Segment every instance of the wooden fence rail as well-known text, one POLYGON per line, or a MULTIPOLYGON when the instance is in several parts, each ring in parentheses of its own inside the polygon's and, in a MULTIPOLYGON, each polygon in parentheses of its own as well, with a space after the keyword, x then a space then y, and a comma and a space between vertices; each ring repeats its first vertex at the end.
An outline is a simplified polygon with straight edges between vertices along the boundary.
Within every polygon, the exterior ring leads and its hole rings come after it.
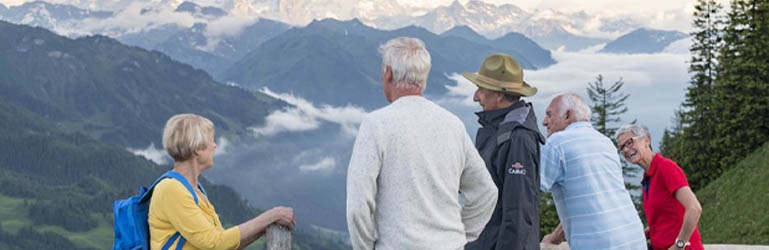
POLYGON ((266 234, 266 250, 292 250, 292 240, 291 231, 287 227, 275 224, 271 224, 273 225, 268 226, 266 234))

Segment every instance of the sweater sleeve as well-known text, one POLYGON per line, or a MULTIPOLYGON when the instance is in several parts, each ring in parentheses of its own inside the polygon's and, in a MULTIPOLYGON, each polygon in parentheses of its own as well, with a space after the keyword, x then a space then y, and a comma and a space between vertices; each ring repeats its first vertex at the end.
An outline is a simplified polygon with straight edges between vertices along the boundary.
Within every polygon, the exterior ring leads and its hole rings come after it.
POLYGON ((361 124, 359 130, 354 146, 348 169, 347 180, 347 223, 353 249, 363 249, 361 250, 373 249, 376 241, 376 233, 374 217, 376 209, 377 179, 382 166, 381 153, 377 144, 376 135, 376 130, 370 120, 364 120, 361 124))
MULTIPOLYGON (((240 242, 240 231, 238 227, 233 227, 226 230, 220 225, 214 223, 212 220, 218 221, 218 216, 214 214, 212 207, 210 211, 213 214, 207 215, 195 202, 192 196, 186 188, 180 183, 171 179, 166 179, 157 184, 153 193, 152 201, 160 214, 184 237, 187 243, 192 245, 199 249, 238 249, 240 242)), ((169 238, 173 233, 168 234, 169 238)), ((168 239, 163 239, 164 243, 168 239)))
POLYGON ((462 173, 460 181, 460 191, 464 196, 465 201, 462 211, 462 221, 464 225, 466 237, 468 242, 473 241, 478 238, 480 234, 492 215, 497 201, 498 191, 490 176, 483 160, 467 135, 465 134, 463 140, 465 156, 465 166, 462 173))

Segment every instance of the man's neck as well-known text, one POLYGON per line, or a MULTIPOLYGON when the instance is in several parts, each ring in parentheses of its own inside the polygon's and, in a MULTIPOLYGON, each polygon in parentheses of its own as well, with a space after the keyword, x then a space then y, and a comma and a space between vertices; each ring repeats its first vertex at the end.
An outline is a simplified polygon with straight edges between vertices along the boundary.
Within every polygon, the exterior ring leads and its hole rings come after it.
POLYGON ((412 96, 410 95, 422 96, 422 91, 417 87, 410 87, 412 88, 407 88, 403 89, 399 88, 394 88, 392 91, 391 96, 392 100, 390 100, 391 103, 396 101, 399 98, 405 96, 412 96))

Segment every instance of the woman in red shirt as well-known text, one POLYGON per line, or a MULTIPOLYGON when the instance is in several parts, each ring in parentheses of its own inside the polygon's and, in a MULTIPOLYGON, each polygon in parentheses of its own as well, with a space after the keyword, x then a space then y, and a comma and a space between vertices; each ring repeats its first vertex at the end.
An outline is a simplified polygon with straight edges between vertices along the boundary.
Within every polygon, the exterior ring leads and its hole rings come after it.
POLYGON ((650 249, 663 249, 676 250, 680 249, 695 250, 704 250, 697 225, 702 211, 700 203, 690 187, 683 171, 675 162, 652 151, 650 136, 647 126, 630 124, 621 127, 616 134, 616 139, 619 151, 628 162, 641 166, 644 170, 642 185, 643 189, 643 207, 648 223, 646 234, 650 241, 650 249))

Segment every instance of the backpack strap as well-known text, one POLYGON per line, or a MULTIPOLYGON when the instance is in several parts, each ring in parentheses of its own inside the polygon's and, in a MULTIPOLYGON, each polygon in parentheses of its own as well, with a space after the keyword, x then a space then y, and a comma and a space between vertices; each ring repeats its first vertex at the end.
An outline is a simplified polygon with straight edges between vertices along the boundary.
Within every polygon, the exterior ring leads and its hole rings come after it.
MULTIPOLYGON (((183 184, 185 187, 192 195, 197 206, 199 203, 197 195, 197 194, 194 190, 191 185, 184 176, 183 177, 180 173, 173 171, 168 171, 159 178, 171 178, 175 179, 183 184)), ((202 190, 202 186, 198 183, 198 187, 202 190)))
MULTIPOLYGON (((155 186, 161 181, 166 178, 172 178, 182 183, 185 187, 190 193, 192 195, 196 205, 199 204, 197 194, 189 183, 186 178, 179 173, 171 170, 165 173, 158 178, 148 189, 146 193, 145 192, 141 199, 141 202, 145 202, 150 198, 155 186)), ((198 183, 198 189, 202 191, 206 195, 208 195, 206 191, 200 183, 198 183)))
MULTIPOLYGON (((176 171, 170 170, 162 175, 150 186, 148 191, 143 195, 141 200, 144 201, 150 197, 155 186, 161 181, 166 178, 171 178, 176 180, 183 184, 193 197, 193 198, 197 206, 199 202, 197 194, 192 187, 185 177, 176 171)), ((175 234, 171 236, 164 246, 163 245, 162 250, 168 250, 172 244, 178 240, 176 250, 181 250, 186 241, 184 237, 182 237, 180 233, 176 232, 175 234)), ((208 194, 203 187, 199 182, 197 187, 206 195, 208 194)))

